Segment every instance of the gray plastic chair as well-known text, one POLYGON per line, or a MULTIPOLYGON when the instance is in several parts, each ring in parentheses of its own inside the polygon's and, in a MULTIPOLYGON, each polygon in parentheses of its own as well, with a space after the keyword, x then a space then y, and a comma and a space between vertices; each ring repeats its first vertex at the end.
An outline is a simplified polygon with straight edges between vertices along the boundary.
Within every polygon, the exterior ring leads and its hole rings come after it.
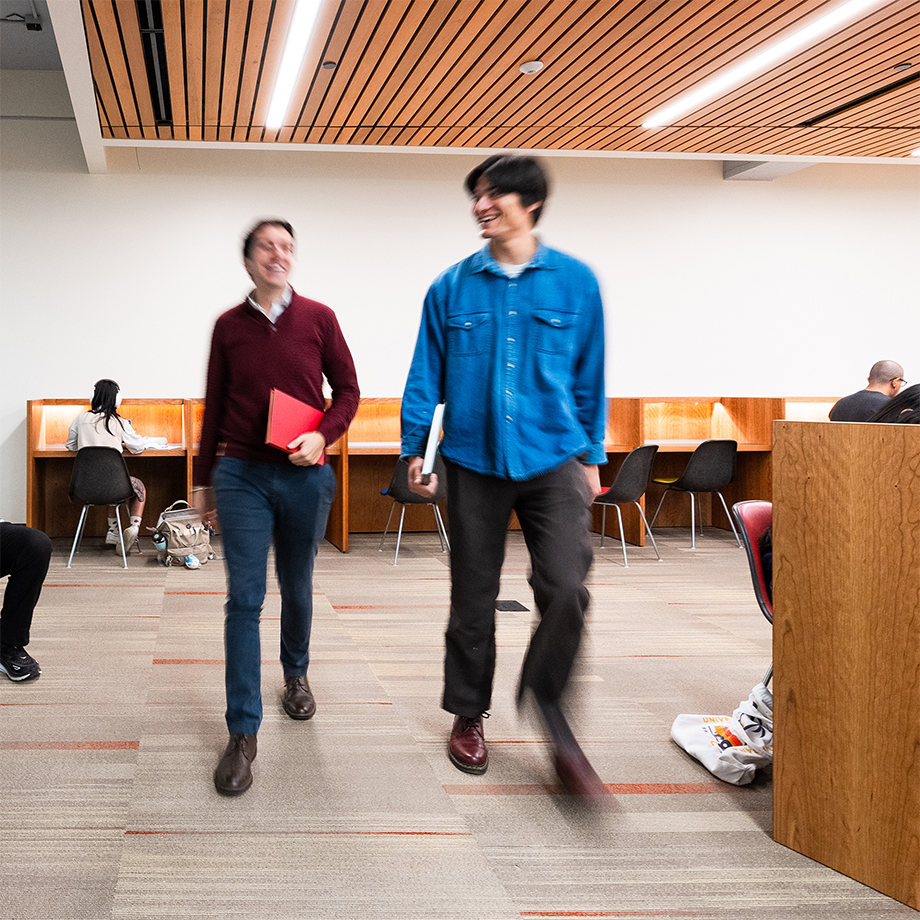
MULTIPOLYGON (((672 491, 690 492, 691 502, 691 547, 695 549, 695 509, 699 493, 715 492, 720 499, 739 546, 743 546, 724 498, 720 490, 734 480, 736 469, 737 440, 705 440, 693 452, 682 475, 676 478, 653 478, 651 482, 668 486, 662 496, 652 521, 653 526, 666 496, 672 491)), ((700 531, 702 535, 702 508, 700 502, 700 531)))
POLYGON ((594 504, 602 505, 603 510, 600 546, 603 546, 606 526, 606 513, 608 505, 613 505, 617 513, 620 537, 624 560, 624 566, 628 567, 626 543, 624 535, 622 515, 618 505, 632 503, 637 507, 647 534, 651 541, 659 562, 661 557, 639 501, 647 488, 654 459, 659 445, 646 445, 635 448, 626 456, 611 486, 594 498, 594 504))
POLYGON ((121 524, 119 505, 133 498, 134 493, 123 455, 119 450, 109 447, 92 446, 79 449, 75 459, 69 490, 69 500, 84 503, 67 567, 71 567, 73 557, 80 544, 89 506, 96 505, 115 506, 124 567, 128 568, 121 524))
POLYGON ((436 456, 433 472, 438 476, 438 489, 434 499, 426 498, 411 491, 408 484, 408 461, 402 458, 399 459, 393 473, 389 487, 380 493, 393 498, 394 503, 391 507, 386 526, 377 551, 382 551, 392 516, 397 504, 401 505, 401 511, 394 564, 398 566, 398 558, 406 506, 410 504, 429 504, 433 509, 442 552, 450 550, 446 529, 437 502, 446 499, 447 493, 446 472, 442 459, 436 456))

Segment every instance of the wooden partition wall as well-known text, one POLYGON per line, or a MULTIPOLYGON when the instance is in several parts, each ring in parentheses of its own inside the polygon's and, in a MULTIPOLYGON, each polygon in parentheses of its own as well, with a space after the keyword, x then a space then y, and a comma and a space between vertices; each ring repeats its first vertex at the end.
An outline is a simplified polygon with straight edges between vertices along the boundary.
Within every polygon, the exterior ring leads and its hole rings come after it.
MULTIPOLYGON (((601 471, 602 485, 611 484, 625 456, 635 447, 652 443, 660 445, 653 470, 653 477, 677 477, 682 473, 693 451, 702 441, 712 439, 732 439, 737 441, 739 450, 736 479, 723 492, 728 505, 744 499, 771 499, 771 424, 774 419, 785 417, 786 401, 782 398, 732 397, 683 397, 611 398, 606 438, 608 463, 601 471)), ((690 498, 676 493, 664 502, 655 527, 690 526, 690 498)), ((645 539, 638 514, 632 506, 623 506, 626 541, 641 545, 645 539)), ((702 495, 703 523, 728 529, 730 525, 720 504, 702 495)), ((649 518, 659 504, 664 488, 651 483, 642 503, 649 518)), ((616 536, 616 521, 608 514, 607 534, 616 536)), ((600 530, 600 511, 595 509, 595 530, 600 530)))
MULTIPOLYGON (((659 443, 654 476, 679 476, 698 443, 711 438, 732 438, 739 442, 738 476, 724 493, 728 503, 748 498, 769 499, 771 494, 770 424, 777 418, 825 419, 833 399, 821 397, 773 398, 725 397, 675 398, 610 398, 606 436, 607 465, 601 468, 601 483, 609 486, 628 451, 645 443, 659 443)), ((387 488, 400 450, 400 398, 363 398, 347 435, 327 449, 328 461, 336 473, 338 490, 327 530, 327 540, 347 552, 349 532, 382 532, 393 502, 381 492, 387 488)), ((169 449, 127 456, 129 471, 143 479, 149 488, 144 526, 152 526, 164 507, 178 498, 190 498, 193 460, 197 450, 204 407, 202 399, 125 399, 122 411, 140 434, 167 437, 169 449)), ((67 497, 73 455, 64 448, 69 424, 89 404, 79 399, 32 400, 27 404, 28 496, 28 522, 57 538, 74 533, 80 509, 71 506, 67 497)), ((690 526, 689 498, 677 494, 666 501, 656 526, 690 526)), ((406 530, 435 530, 429 507, 409 506, 405 523, 406 530)), ((624 525, 627 541, 642 545, 644 537, 635 508, 624 506, 624 525)), ((703 496, 703 523, 729 528, 720 505, 703 496)), ((96 508, 87 528, 90 535, 105 531, 104 510, 96 508)), ((653 485, 647 496, 649 508, 656 508, 662 489, 653 485)), ((615 515, 608 515, 608 534, 617 536, 615 515)), ((600 510, 596 511, 595 530, 600 530, 600 510)))
MULTIPOLYGON (((140 534, 146 535, 145 528, 154 526, 160 513, 170 504, 179 499, 191 500, 194 458, 198 449, 204 406, 203 399, 168 398, 164 399, 124 399, 119 410, 141 436, 166 437, 167 449, 147 449, 140 455, 125 454, 129 473, 141 479, 147 488, 147 500, 140 534)), ((46 399, 27 401, 27 523, 54 537, 68 537, 76 533, 81 506, 70 502, 68 497, 74 454, 65 447, 70 425, 79 413, 90 408, 89 401, 77 399, 46 399)), ((341 441, 327 448, 327 460, 336 473, 338 484, 337 496, 330 515, 326 538, 343 551, 347 550, 348 458, 341 441)), ((89 536, 102 536, 107 528, 105 507, 93 507, 88 515, 85 532, 89 536)))
POLYGON ((920 426, 779 421, 774 424, 774 837, 778 842, 920 910, 920 426))
MULTIPOLYGON (((610 485, 629 450, 647 443, 659 443, 654 476, 679 476, 698 443, 711 438, 730 438, 739 442, 738 475, 724 493, 728 504, 748 498, 770 499, 771 492, 771 426, 774 419, 787 417, 788 413, 817 420, 825 419, 834 399, 825 397, 768 398, 748 397, 609 398, 605 446, 609 463, 601 469, 601 484, 610 485)), ((348 516, 351 532, 381 532, 392 503, 380 493, 388 484, 400 447, 400 398, 372 399, 363 399, 348 434, 350 497, 348 516)), ((666 500, 656 526, 690 526, 689 498, 677 495, 666 500)), ((638 513, 631 505, 622 508, 626 541, 641 545, 645 540, 638 513)), ((407 530, 435 530, 429 508, 410 506, 406 518, 407 530)), ((728 529, 730 525, 720 504, 703 495, 703 523, 728 529)), ((653 484, 648 492, 648 506, 655 509, 663 489, 653 484)), ((616 517, 608 514, 607 534, 618 537, 616 517)), ((601 511, 595 510, 595 530, 600 531, 601 511)))
MULTIPOLYGON (((75 534, 82 506, 70 503, 68 495, 74 454, 65 447, 70 426, 78 414, 90 408, 89 402, 78 399, 47 399, 28 401, 27 409, 27 524, 42 530, 52 537, 71 537, 75 534)), ((187 400, 177 399, 124 399, 119 410, 139 434, 167 438, 167 449, 150 449, 136 456, 125 453, 129 473, 141 479, 147 488, 147 507, 142 526, 155 524, 157 515, 172 501, 188 498, 191 460, 187 434, 190 428, 187 400)), ((86 533, 91 536, 104 534, 106 529, 106 507, 91 508, 86 525, 86 533)))

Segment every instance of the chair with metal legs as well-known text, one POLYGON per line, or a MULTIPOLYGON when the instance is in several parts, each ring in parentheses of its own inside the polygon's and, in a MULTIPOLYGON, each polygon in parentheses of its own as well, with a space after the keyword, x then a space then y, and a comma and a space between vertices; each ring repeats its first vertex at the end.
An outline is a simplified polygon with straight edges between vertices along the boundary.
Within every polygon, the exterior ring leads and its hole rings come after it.
POLYGON ((692 454, 681 476, 674 478, 663 478, 655 477, 650 481, 667 487, 662 495, 651 524, 653 528, 665 497, 672 491, 689 493, 691 500, 691 547, 695 549, 696 519, 695 511, 698 504, 700 512, 700 530, 702 534, 702 508, 698 493, 714 493, 718 495, 739 546, 742 544, 731 515, 720 490, 733 481, 736 469, 737 440, 708 440, 701 443, 692 454))
MULTIPOLYGON (((772 502, 749 500, 733 504, 732 510, 739 527, 747 557, 755 594, 762 613, 769 622, 773 624, 772 587, 767 582, 760 550, 760 538, 772 526, 772 502)), ((773 669, 772 663, 762 682, 766 686, 772 677, 773 669)))
POLYGON ((69 500, 84 503, 67 567, 71 568, 73 557, 81 541, 89 507, 95 505, 115 506, 124 567, 128 568, 126 558, 119 506, 134 497, 134 491, 122 453, 114 447, 90 446, 79 449, 76 456, 69 489, 69 500))
POLYGON ((416 494, 409 489, 408 480, 408 461, 403 458, 399 459, 393 473, 390 484, 382 493, 393 498, 394 503, 391 507, 386 526, 377 551, 382 551, 392 516, 397 504, 401 505, 401 512, 394 561, 394 565, 398 565, 398 558, 406 506, 410 504, 427 504, 432 506, 442 551, 451 551, 446 529, 437 502, 446 499, 447 491, 446 472, 442 459, 438 456, 435 461, 433 472, 438 476, 438 488, 436 496, 432 499, 416 494))
POLYGON ((618 517, 620 538, 624 560, 624 566, 628 567, 627 555, 622 516, 619 505, 631 503, 636 505, 648 536, 652 543, 659 562, 661 557, 639 501, 647 488, 654 459, 659 445, 644 445, 634 449, 626 456, 610 487, 595 497, 594 504, 601 505, 603 509, 600 546, 603 546, 606 526, 606 513, 608 505, 613 505, 618 517))

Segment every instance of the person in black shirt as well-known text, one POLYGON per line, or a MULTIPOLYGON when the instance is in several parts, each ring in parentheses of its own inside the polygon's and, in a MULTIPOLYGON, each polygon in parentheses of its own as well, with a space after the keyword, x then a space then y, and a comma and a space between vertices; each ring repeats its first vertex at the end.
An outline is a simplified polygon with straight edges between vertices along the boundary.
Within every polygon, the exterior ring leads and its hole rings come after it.
POLYGON ((903 377, 903 369, 898 363, 891 360, 884 360, 875 363, 869 373, 868 386, 864 389, 841 399, 830 410, 829 419, 833 421, 854 422, 869 421, 871 417, 884 407, 890 398, 895 397, 906 382, 903 377))

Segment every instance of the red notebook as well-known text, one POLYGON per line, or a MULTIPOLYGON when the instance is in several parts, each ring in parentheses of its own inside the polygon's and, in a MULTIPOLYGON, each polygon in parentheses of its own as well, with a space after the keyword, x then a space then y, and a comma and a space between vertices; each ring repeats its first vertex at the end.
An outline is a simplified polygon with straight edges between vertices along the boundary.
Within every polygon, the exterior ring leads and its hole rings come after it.
MULTIPOLYGON (((277 389, 272 389, 270 399, 266 443, 291 454, 288 446, 294 439, 305 433, 316 431, 324 416, 323 412, 277 389)), ((320 466, 325 463, 325 452, 317 462, 320 466)))

